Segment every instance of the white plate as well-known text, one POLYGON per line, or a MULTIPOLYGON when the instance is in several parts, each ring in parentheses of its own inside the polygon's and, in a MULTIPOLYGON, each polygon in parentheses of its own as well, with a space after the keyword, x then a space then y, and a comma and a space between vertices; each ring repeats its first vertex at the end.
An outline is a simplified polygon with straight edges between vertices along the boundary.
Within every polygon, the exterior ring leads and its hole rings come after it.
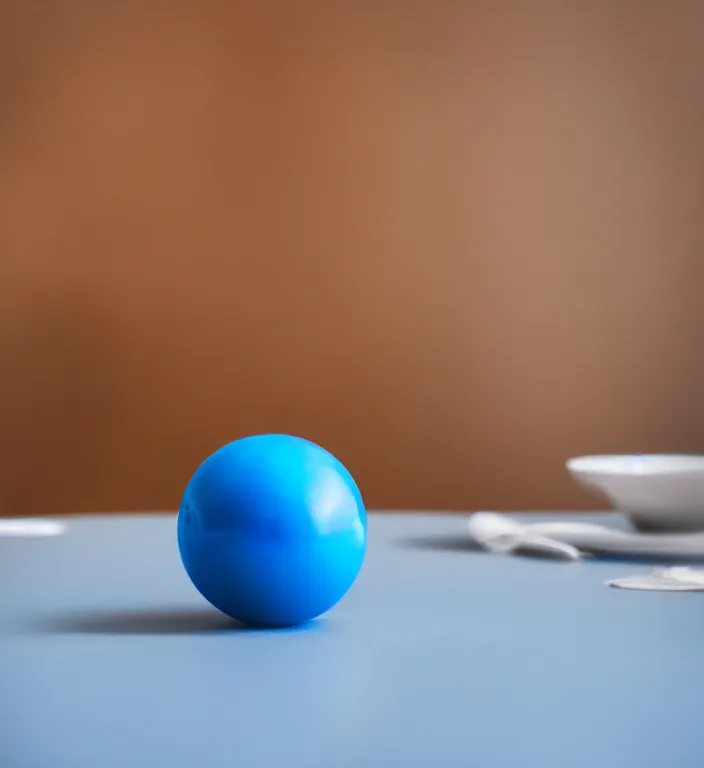
POLYGON ((0 537, 40 537, 55 536, 63 534, 66 530, 66 526, 63 522, 56 520, 38 519, 32 518, 28 519, 10 518, 4 518, 0 520, 0 537))
POLYGON ((615 507, 627 515, 637 529, 644 531, 704 531, 704 455, 647 454, 643 455, 614 455, 586 456, 570 459, 567 463, 568 470, 579 483, 605 495, 615 507))

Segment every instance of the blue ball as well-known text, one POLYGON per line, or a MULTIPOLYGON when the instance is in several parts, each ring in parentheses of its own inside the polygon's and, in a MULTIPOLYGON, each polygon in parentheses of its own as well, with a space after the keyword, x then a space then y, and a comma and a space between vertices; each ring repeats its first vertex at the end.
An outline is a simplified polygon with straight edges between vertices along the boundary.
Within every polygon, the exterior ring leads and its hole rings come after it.
POLYGON ((222 447, 203 462, 187 485, 178 514, 178 544, 183 564, 193 584, 213 606, 242 623, 262 627, 289 626, 304 623, 327 611, 346 594, 360 571, 365 554, 367 523, 362 496, 352 476, 332 454, 312 442, 292 436, 271 434, 243 438, 222 447))

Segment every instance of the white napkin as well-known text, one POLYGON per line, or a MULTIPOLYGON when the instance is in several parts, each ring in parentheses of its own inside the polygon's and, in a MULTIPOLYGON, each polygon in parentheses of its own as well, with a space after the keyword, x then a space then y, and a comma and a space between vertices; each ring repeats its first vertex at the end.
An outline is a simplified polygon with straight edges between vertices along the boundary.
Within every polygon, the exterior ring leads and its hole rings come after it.
POLYGON ((670 534, 649 534, 611 529, 605 526, 575 521, 562 521, 531 523, 523 523, 503 514, 487 512, 478 512, 471 515, 468 522, 469 533, 474 542, 488 551, 504 554, 527 552, 570 560, 577 560, 589 555, 606 554, 704 560, 704 533, 670 534))
POLYGON ((623 589, 654 591, 704 591, 704 570, 697 570, 687 567, 673 567, 662 569, 656 569, 651 574, 633 576, 606 581, 607 586, 623 589))

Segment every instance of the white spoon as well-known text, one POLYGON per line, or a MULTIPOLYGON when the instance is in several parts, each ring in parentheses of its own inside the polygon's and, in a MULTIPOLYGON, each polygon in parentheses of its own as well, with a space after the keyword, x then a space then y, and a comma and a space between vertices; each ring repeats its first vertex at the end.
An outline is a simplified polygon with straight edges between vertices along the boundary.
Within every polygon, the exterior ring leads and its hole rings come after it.
POLYGON ((487 512, 479 512, 470 516, 468 527, 471 537, 484 548, 495 553, 504 554, 512 554, 518 551, 534 551, 544 555, 571 560, 581 560, 582 554, 574 545, 548 536, 546 531, 536 531, 505 516, 487 512))
POLYGON ((510 553, 520 549, 530 548, 547 555, 561 556, 567 559, 577 559, 585 553, 603 553, 661 557, 690 557, 704 560, 704 532, 653 534, 615 530, 601 525, 576 521, 557 521, 522 524, 505 515, 488 512, 479 512, 470 516, 468 525, 470 536, 483 547, 493 552, 510 553))

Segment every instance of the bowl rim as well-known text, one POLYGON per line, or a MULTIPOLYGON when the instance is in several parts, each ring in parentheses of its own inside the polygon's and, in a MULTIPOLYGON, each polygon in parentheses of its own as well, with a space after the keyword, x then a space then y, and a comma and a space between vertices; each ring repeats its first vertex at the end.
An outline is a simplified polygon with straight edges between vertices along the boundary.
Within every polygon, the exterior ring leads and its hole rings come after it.
POLYGON ((566 465, 569 471, 576 475, 602 476, 643 478, 643 477, 704 474, 704 455, 700 454, 665 453, 654 453, 650 454, 599 454, 576 456, 567 460, 566 465))

